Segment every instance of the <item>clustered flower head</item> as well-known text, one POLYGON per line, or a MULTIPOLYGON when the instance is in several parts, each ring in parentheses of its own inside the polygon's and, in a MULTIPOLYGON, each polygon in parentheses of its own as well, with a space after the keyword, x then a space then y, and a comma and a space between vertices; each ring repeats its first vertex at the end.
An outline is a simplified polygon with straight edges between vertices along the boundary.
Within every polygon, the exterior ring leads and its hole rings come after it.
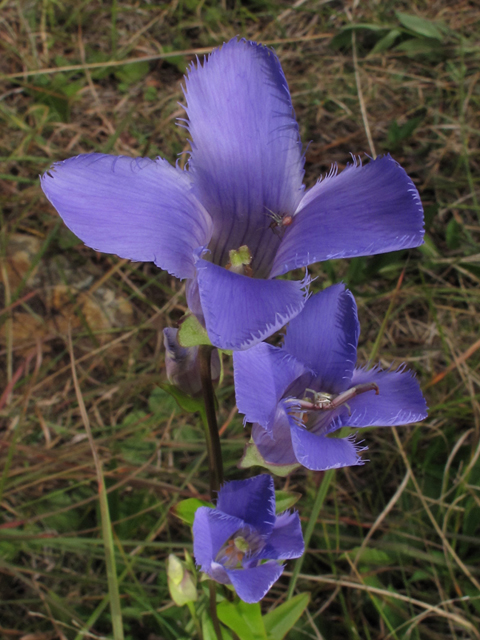
MULTIPOLYGON (((43 191, 71 230, 91 248, 137 261, 150 261, 186 282, 188 308, 204 327, 213 346, 234 351, 235 384, 238 408, 253 425, 253 441, 267 465, 299 464, 315 470, 362 464, 361 447, 351 438, 328 437, 339 428, 406 424, 425 418, 427 408, 415 378, 405 370, 364 369, 355 367, 359 328, 355 300, 343 285, 336 285, 309 299, 310 278, 295 281, 280 278, 290 271, 325 260, 370 255, 415 247, 423 242, 423 211, 416 187, 399 164, 388 155, 363 163, 355 159, 339 174, 336 167, 307 191, 303 184, 305 157, 287 83, 276 53, 261 44, 235 38, 188 68, 184 89, 187 117, 179 122, 190 134, 191 151, 185 170, 162 159, 134 158, 96 153, 81 155, 54 164, 40 179, 43 191), (289 323, 283 345, 278 348, 262 342, 289 323)), ((298 514, 286 512, 276 517, 273 479, 265 474, 247 480, 227 483, 219 490, 217 508, 199 507, 193 526, 195 561, 211 579, 233 586, 241 600, 252 603, 260 600, 284 571, 280 561, 301 556, 304 546, 298 514)), ((200 391, 196 349, 179 345, 175 329, 165 329, 166 365, 169 380, 192 396, 200 391)), ((186 575, 182 566, 170 566, 176 594, 186 575)), ((211 360, 213 377, 220 371, 217 353, 211 360)), ((191 602, 193 589, 178 600, 191 602)))
POLYGON ((298 513, 284 512, 276 517, 274 484, 271 476, 265 474, 245 480, 228 482, 220 489, 216 508, 201 507, 196 511, 193 529, 195 560, 205 573, 218 582, 232 585, 240 598, 248 603, 259 602, 283 572, 283 565, 276 561, 300 557, 304 550, 303 537, 298 513))
POLYGON ((252 434, 253 440, 264 460, 271 465, 289 465, 298 463, 312 470, 322 470, 364 464, 359 454, 364 450, 352 437, 334 438, 327 437, 342 427, 399 426, 423 420, 427 414, 427 407, 417 381, 412 373, 402 368, 385 371, 378 367, 368 369, 356 367, 358 341, 360 329, 354 297, 341 283, 330 287, 310 298, 301 314, 289 323, 283 344, 279 349, 264 342, 244 352, 235 352, 234 357, 235 389, 238 409, 253 426, 252 434))

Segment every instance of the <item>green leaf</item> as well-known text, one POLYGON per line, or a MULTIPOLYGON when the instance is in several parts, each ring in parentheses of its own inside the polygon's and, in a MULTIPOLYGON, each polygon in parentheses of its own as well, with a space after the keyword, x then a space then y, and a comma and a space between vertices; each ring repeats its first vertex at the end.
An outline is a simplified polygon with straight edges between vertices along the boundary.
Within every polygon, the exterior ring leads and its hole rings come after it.
POLYGON ((431 237, 425 234, 424 240, 424 244, 419 247, 419 251, 424 255, 428 257, 435 258, 440 257, 440 253, 431 237))
POLYGON ((194 314, 189 314, 182 321, 177 336, 178 343, 183 347, 191 347, 201 345, 212 345, 206 330, 200 323, 194 314))
POLYGON ((310 593, 299 594, 288 600, 264 616, 263 620, 267 635, 268 640, 280 640, 285 637, 288 632, 299 619, 308 605, 310 600, 310 593))
POLYGON ((462 227, 458 224, 454 218, 452 218, 447 225, 446 232, 446 242, 449 249, 452 250, 459 248, 461 241, 461 231, 462 227))
POLYGON ((443 37, 442 31, 432 22, 424 18, 400 12, 396 12, 396 15, 401 24, 406 28, 418 35, 429 38, 433 38, 441 41, 443 37))
MULTIPOLYGON (((202 626, 203 640, 218 640, 214 628, 211 618, 205 610, 202 616, 202 626)), ((223 640, 232 640, 232 636, 229 630, 222 627, 221 630, 223 640)))
POLYGON ((441 44, 438 40, 430 38, 413 38, 401 43, 395 47, 395 51, 399 51, 409 55, 434 54, 443 53, 443 48, 441 44))
POLYGON ((173 509, 174 514, 191 527, 193 524, 196 511, 199 507, 204 506, 214 508, 214 506, 212 503, 202 500, 194 498, 189 498, 179 502, 173 509))
POLYGON ((418 117, 412 118, 402 125, 398 125, 397 121, 395 120, 392 122, 388 130, 388 135, 387 139, 390 146, 396 146, 402 141, 410 137, 418 126, 423 120, 423 116, 416 116, 418 117))
POLYGON ((149 65, 147 61, 134 62, 136 63, 127 64, 117 68, 114 73, 117 79, 122 83, 128 86, 143 79, 149 73, 149 65))
POLYGON ((281 513, 290 508, 302 497, 302 494, 298 492, 292 492, 280 490, 275 491, 276 505, 276 512, 277 514, 281 513))
POLYGON ((253 604, 248 604, 240 600, 234 604, 225 600, 217 606, 217 613, 221 622, 234 631, 241 640, 267 640, 267 636, 261 614, 261 608, 259 603, 253 604))
POLYGON ((397 29, 392 29, 376 43, 370 53, 373 54, 381 53, 389 49, 394 43, 397 38, 401 35, 401 31, 397 29))
POLYGON ((430 581, 432 580, 432 576, 429 572, 422 570, 415 570, 407 582, 412 583, 418 581, 430 581))
MULTIPOLYGON (((153 389, 148 399, 148 408, 153 413, 155 418, 168 418, 172 412, 172 411, 176 409, 176 403, 178 404, 176 397, 171 393, 169 388, 167 390, 160 385, 153 389)), ((163 385, 164 387, 170 387, 170 385, 163 385)))
MULTIPOLYGON (((172 56, 165 59, 165 62, 174 66, 183 74, 185 73, 188 63, 188 61, 186 57, 182 55, 175 55, 177 56, 172 56)), ((163 45, 163 49, 164 53, 168 53, 173 52, 176 50, 187 49, 192 45, 187 41, 180 41, 175 38, 174 43, 175 46, 169 45, 163 45)))
POLYGON ((67 250, 72 248, 72 247, 80 245, 82 242, 78 237, 65 226, 61 230, 58 237, 58 246, 63 250, 67 250))
POLYGON ((178 388, 172 385, 165 383, 158 386, 165 391, 174 398, 180 407, 184 410, 190 413, 194 413, 203 411, 204 407, 203 400, 200 398, 194 398, 184 393, 178 388))
POLYGON ((350 47, 352 40, 352 31, 359 31, 364 30, 374 32, 379 32, 384 31, 389 28, 389 26, 364 23, 352 24, 348 25, 335 35, 330 42, 330 44, 335 50, 344 47, 350 47))
MULTIPOLYGON (((366 547, 362 550, 358 559, 358 563, 364 565, 370 565, 381 566, 394 564, 397 560, 388 553, 378 549, 366 547)), ((361 547, 357 546, 347 553, 340 555, 341 559, 346 559, 347 554, 350 558, 355 559, 361 547)))
POLYGON ((265 461, 258 450, 258 449, 252 439, 250 442, 246 444, 243 455, 238 465, 239 469, 245 469, 254 466, 259 466, 267 469, 276 476, 284 477, 301 466, 299 464, 281 465, 270 464, 265 461))

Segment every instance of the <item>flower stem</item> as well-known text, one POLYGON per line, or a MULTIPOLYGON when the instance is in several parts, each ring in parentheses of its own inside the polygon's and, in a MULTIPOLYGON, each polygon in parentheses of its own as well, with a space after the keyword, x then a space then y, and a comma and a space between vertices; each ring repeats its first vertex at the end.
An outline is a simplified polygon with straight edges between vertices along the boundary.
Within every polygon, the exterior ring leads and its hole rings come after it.
POLYGON ((216 604, 216 587, 214 582, 210 579, 209 583, 210 607, 210 612, 213 624, 214 630, 218 640, 223 640, 220 624, 217 613, 216 604))
MULTIPOLYGON (((210 486, 210 494, 212 502, 216 503, 218 492, 223 481, 223 465, 219 435, 216 414, 215 397, 211 373, 211 358, 213 347, 206 345, 200 345, 198 353, 204 405, 204 411, 202 417, 205 428, 205 436, 207 445, 209 464, 210 486)), ((222 634, 216 606, 216 587, 214 582, 209 580, 210 609, 210 613, 215 633, 217 640, 222 640, 222 634)))
POLYGON ((223 482, 223 464, 216 415, 215 398, 211 373, 211 356, 213 347, 206 345, 199 346, 199 359, 202 388, 205 410, 204 420, 205 432, 209 461, 210 483, 210 493, 212 501, 216 503, 216 498, 221 485, 223 482))
POLYGON ((189 610, 197 632, 198 638, 200 640, 204 640, 201 625, 193 602, 186 602, 187 606, 189 610))
MULTIPOLYGON (((335 470, 331 469, 326 471, 317 494, 315 500, 307 526, 304 537, 305 551, 306 552, 321 509, 327 494, 331 481, 333 478, 335 470)), ((303 554, 296 562, 292 574, 287 595, 287 600, 291 598, 293 595, 298 577, 301 570, 305 554, 303 554)))

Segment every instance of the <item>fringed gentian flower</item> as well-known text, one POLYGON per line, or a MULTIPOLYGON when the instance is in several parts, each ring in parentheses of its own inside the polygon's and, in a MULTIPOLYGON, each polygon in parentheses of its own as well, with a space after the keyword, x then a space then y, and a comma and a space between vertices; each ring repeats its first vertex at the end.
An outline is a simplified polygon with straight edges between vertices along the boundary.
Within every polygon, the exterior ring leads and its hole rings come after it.
POLYGON ((196 563, 213 579, 223 584, 232 584, 239 597, 247 603, 255 603, 262 599, 283 571, 283 566, 276 561, 300 557, 304 551, 304 544, 298 513, 285 512, 275 516, 275 497, 273 479, 268 475, 261 475, 247 480, 228 482, 219 490, 217 508, 200 507, 196 512, 193 527, 193 546, 196 563))
POLYGON ((385 371, 376 366, 370 370, 355 367, 360 327, 354 298, 342 283, 330 287, 309 299, 302 313, 290 322, 282 348, 277 348, 265 343, 258 345, 247 351, 234 353, 235 390, 238 409, 253 426, 252 435, 255 444, 264 460, 270 465, 289 465, 298 463, 312 470, 321 470, 363 464, 360 454, 363 450, 353 437, 333 438, 328 436, 343 426, 358 428, 374 426, 393 426, 409 424, 424 419, 427 414, 426 404, 414 375, 403 368, 385 371))
POLYGON ((286 272, 324 260, 374 254, 415 247, 423 242, 423 213, 417 189, 405 172, 388 154, 363 166, 355 161, 339 175, 335 170, 304 193, 304 155, 287 83, 277 56, 271 49, 253 42, 233 39, 200 63, 190 65, 185 82, 187 120, 183 122, 191 137, 191 153, 186 171, 170 165, 165 160, 93 154, 82 155, 54 164, 41 180, 43 191, 71 230, 91 248, 138 261, 151 261, 178 278, 187 279, 187 304, 205 326, 212 344, 223 349, 246 349, 273 334, 303 309, 308 281, 277 280, 286 272))

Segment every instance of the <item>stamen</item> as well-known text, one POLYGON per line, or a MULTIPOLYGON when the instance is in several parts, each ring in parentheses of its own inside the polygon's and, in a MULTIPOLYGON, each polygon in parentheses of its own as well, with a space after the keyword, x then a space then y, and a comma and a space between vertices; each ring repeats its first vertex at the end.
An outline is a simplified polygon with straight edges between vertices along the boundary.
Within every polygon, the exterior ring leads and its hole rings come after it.
POLYGON ((229 538, 216 555, 215 561, 230 569, 242 567, 242 563, 245 557, 249 558, 259 552, 265 544, 263 538, 255 531, 244 528, 242 528, 229 538))

